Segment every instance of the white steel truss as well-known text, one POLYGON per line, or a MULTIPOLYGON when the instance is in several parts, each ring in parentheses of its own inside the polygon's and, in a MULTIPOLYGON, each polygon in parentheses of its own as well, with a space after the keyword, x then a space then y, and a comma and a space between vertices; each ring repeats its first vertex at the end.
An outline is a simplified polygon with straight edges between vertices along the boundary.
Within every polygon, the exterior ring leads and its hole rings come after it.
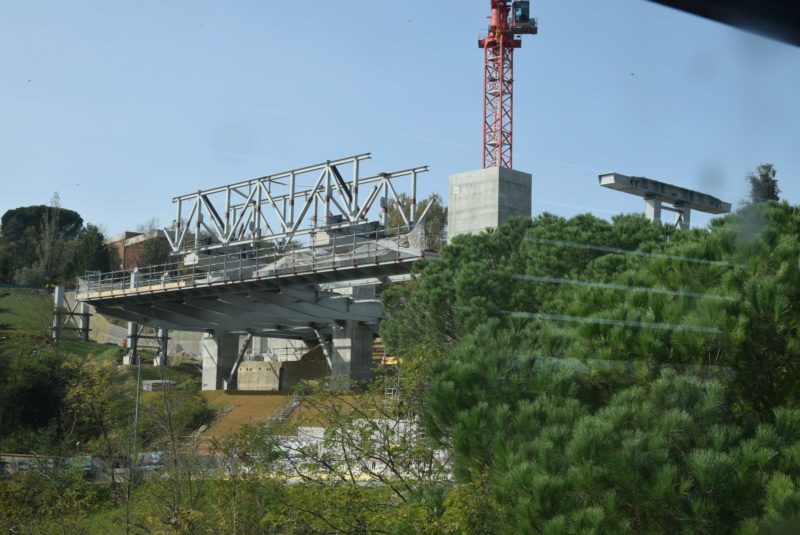
POLYGON ((176 197, 172 201, 177 204, 177 215, 172 227, 166 229, 166 235, 174 253, 185 253, 235 247, 255 246, 267 242, 282 250, 298 237, 323 232, 374 235, 386 227, 389 202, 396 204, 406 226, 413 230, 426 215, 417 213, 417 175, 428 170, 426 166, 361 178, 359 163, 372 157, 367 153, 279 173, 176 197), (392 182, 402 176, 410 179, 410 204, 406 208, 400 204, 398 194, 392 182), (374 211, 375 201, 380 199, 374 211))

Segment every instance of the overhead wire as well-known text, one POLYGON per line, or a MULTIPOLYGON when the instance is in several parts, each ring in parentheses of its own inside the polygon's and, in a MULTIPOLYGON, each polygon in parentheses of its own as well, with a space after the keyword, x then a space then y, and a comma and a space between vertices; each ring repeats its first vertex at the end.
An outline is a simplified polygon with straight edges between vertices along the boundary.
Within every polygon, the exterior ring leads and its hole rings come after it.
POLYGON ((528 241, 545 244, 579 248, 604 252, 622 254, 626 254, 690 262, 748 269, 747 265, 693 258, 631 250, 610 247, 582 244, 553 240, 534 238, 524 238, 528 241))

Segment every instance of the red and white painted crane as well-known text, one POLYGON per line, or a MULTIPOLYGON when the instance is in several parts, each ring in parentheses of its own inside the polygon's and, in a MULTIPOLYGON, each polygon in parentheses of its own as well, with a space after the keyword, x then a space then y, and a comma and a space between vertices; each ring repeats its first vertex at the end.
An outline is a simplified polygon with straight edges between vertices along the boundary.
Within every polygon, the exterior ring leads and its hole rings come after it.
POLYGON ((530 18, 530 1, 491 0, 492 14, 487 36, 479 40, 479 46, 484 49, 485 62, 484 67, 484 114, 483 137, 483 168, 498 167, 512 168, 513 73, 513 49, 521 47, 521 34, 536 34, 538 30, 536 19, 530 18))

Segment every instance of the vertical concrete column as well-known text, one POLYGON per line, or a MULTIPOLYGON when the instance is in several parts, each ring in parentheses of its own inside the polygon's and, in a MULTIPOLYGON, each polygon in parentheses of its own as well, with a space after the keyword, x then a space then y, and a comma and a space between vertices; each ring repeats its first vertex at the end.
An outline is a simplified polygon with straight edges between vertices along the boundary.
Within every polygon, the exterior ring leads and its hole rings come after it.
POLYGON ((347 380, 361 381, 371 379, 371 364, 373 335, 371 330, 368 326, 356 321, 348 320, 335 325, 333 329, 333 350, 331 354, 331 386, 346 386, 347 380))
POLYGON ((65 298, 64 287, 59 285, 54 288, 54 312, 51 331, 51 336, 56 340, 60 340, 61 336, 61 329, 62 315, 60 311, 65 307, 65 298))
POLYGON ((127 327, 127 341, 128 353, 123 358, 123 365, 134 365, 138 364, 137 345, 138 347, 138 324, 132 322, 128 322, 127 327))
POLYGON ((495 228, 505 223, 513 217, 531 217, 532 203, 532 178, 530 174, 506 168, 494 167, 449 176, 448 231, 449 238, 468 233, 477 234, 488 228, 495 228))
POLYGON ((645 198, 645 217, 649 220, 655 222, 661 223, 662 201, 657 198, 652 197, 648 198, 645 198))
POLYGON ((158 354, 154 357, 153 366, 165 366, 168 364, 167 349, 168 347, 169 333, 168 329, 159 328, 157 331, 157 341, 159 349, 158 354))
POLYGON ((681 205, 675 204, 674 222, 675 226, 680 230, 688 230, 690 227, 690 220, 691 208, 685 205, 681 205))
POLYGON ((219 390, 223 388, 223 380, 227 379, 232 369, 238 355, 239 335, 221 330, 215 330, 204 335, 201 345, 203 363, 202 390, 219 390))

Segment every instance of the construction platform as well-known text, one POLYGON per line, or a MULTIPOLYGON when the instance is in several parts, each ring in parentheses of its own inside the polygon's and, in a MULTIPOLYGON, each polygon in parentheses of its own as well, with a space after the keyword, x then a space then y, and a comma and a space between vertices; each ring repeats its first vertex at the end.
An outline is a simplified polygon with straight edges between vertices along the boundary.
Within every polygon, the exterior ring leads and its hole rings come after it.
POLYGON ((378 298, 368 296, 362 297, 353 288, 409 279, 412 263, 421 259, 437 259, 437 252, 416 247, 424 237, 420 226, 415 232, 402 235, 369 239, 351 236, 331 240, 329 245, 289 251, 277 258, 273 251, 220 254, 198 254, 186 257, 183 262, 150 267, 142 270, 98 274, 79 278, 77 300, 93 305, 98 313, 153 327, 203 332, 214 328, 237 332, 303 339, 317 337, 315 330, 330 334, 331 325, 336 321, 352 320, 367 323, 377 323, 383 317, 378 298))
POLYGON ((416 204, 417 176, 427 171, 426 166, 363 177, 360 166, 371 155, 362 154, 174 197, 177 218, 162 234, 177 261, 159 266, 107 273, 90 273, 78 280, 76 301, 94 307, 97 313, 129 321, 129 362, 133 363, 142 326, 155 327, 162 349, 155 360, 165 364, 168 331, 192 331, 205 333, 201 346, 204 390, 227 389, 236 381, 236 370, 250 344, 262 338, 301 340, 303 346, 321 345, 333 381, 369 379, 372 341, 384 314, 375 290, 378 284, 409 280, 413 262, 438 258, 439 245, 426 235, 423 223, 428 208, 418 213, 416 204), (388 229, 390 207, 402 220, 403 228, 388 229), (402 197, 393 183, 402 179, 409 182, 410 194, 402 197))

